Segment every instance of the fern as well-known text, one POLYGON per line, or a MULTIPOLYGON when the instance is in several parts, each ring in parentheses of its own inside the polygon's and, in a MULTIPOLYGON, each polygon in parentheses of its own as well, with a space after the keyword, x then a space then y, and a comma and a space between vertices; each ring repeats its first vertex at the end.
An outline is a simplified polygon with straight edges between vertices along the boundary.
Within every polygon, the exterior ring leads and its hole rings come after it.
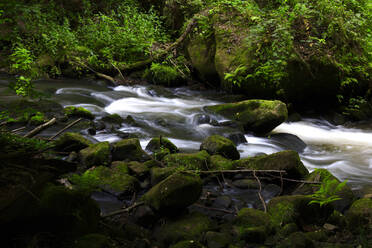
POLYGON ((337 179, 332 179, 334 180, 324 180, 324 181, 321 185, 318 191, 317 191, 313 194, 311 196, 314 200, 310 201, 309 204, 318 204, 321 206, 326 205, 335 201, 343 199, 339 197, 338 192, 340 192, 346 184, 347 180, 341 183, 339 183, 337 179))

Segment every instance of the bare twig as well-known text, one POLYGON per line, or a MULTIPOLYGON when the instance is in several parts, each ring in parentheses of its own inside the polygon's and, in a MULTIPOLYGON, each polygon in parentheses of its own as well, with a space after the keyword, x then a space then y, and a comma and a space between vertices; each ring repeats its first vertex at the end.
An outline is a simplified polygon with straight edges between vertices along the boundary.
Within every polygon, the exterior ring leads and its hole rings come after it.
POLYGON ((195 206, 209 210, 216 211, 225 212, 223 213, 234 214, 234 215, 237 214, 233 211, 231 211, 224 209, 215 208, 211 207, 207 207, 203 205, 199 204, 192 204, 195 206))
POLYGON ((120 214, 131 211, 131 210, 136 208, 144 204, 144 202, 137 202, 139 203, 135 203, 127 208, 118 210, 104 215, 101 215, 102 218, 105 218, 120 214))
POLYGON ((75 125, 83 119, 81 118, 78 119, 69 124, 65 127, 59 131, 53 136, 48 139, 50 141, 57 137, 58 136, 66 130, 71 127, 75 125))
POLYGON ((23 135, 25 136, 23 137, 30 138, 34 136, 40 132, 44 129, 56 123, 56 118, 52 118, 52 119, 45 123, 41 125, 40 125, 26 134, 27 135, 23 135))
POLYGON ((11 133, 15 133, 25 129, 27 127, 24 127, 26 126, 22 127, 11 130, 11 133))
POLYGON ((281 195, 283 192, 284 185, 282 173, 280 173, 281 188, 280 191, 279 195, 281 195))
POLYGON ((243 169, 240 169, 236 170, 223 170, 205 171, 199 171, 199 173, 204 174, 222 173, 236 173, 249 172, 254 173, 252 172, 259 173, 284 173, 285 175, 286 171, 284 170, 261 170, 243 169))
POLYGON ((267 207, 265 202, 261 194, 262 189, 262 185, 259 179, 256 175, 256 173, 254 170, 253 175, 256 179, 259 185, 259 188, 258 195, 262 203, 264 208, 264 212, 266 213, 267 211, 267 207))

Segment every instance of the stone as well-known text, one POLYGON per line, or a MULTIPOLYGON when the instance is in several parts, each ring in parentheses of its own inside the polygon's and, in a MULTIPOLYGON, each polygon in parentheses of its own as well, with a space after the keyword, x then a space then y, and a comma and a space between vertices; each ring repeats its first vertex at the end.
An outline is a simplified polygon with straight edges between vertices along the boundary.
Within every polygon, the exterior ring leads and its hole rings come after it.
POLYGON ((268 155, 261 155, 249 158, 241 159, 234 162, 234 167, 259 170, 283 170, 287 172, 286 177, 294 179, 301 179, 306 177, 309 173, 308 171, 301 161, 299 156, 297 152, 288 150, 289 151, 283 151, 276 153, 268 155))
POLYGON ((286 120, 288 116, 288 112, 286 106, 283 102, 277 100, 273 101, 265 100, 248 100, 240 102, 222 104, 205 107, 208 110, 214 112, 232 120, 234 120, 242 124, 245 131, 252 132, 259 134, 265 134, 269 132, 282 123, 286 120))
POLYGON ((307 146, 305 142, 295 135, 286 133, 276 133, 270 135, 269 138, 276 143, 277 143, 280 145, 285 147, 285 149, 292 150, 293 150, 299 153, 303 152, 307 146))
POLYGON ((200 146, 200 150, 205 150, 211 155, 216 155, 218 154, 225 157, 229 159, 235 160, 240 158, 240 155, 236 148, 235 144, 230 140, 222 136, 218 135, 212 135, 205 139, 200 146))
POLYGON ((104 116, 102 119, 102 121, 109 123, 120 125, 124 122, 124 120, 120 115, 116 114, 109 114, 111 115, 104 116))
POLYGON ((210 248, 223 248, 228 246, 232 241, 232 237, 229 235, 225 233, 214 232, 212 231, 208 231, 205 235, 205 239, 207 243, 207 247, 210 248))
POLYGON ((217 170, 228 170, 233 169, 233 163, 231 160, 224 157, 220 155, 214 155, 210 157, 210 169, 217 170))
POLYGON ((176 172, 176 168, 172 167, 158 168, 160 167, 155 167, 150 170, 151 178, 151 183, 153 186, 165 179, 169 176, 176 172))
POLYGON ((79 117, 88 119, 92 120, 94 119, 94 115, 88 110, 82 107, 69 106, 64 108, 64 113, 65 111, 66 116, 71 117, 79 117))
POLYGON ((258 189, 259 187, 259 185, 257 181, 252 179, 241 179, 233 181, 233 186, 234 186, 241 189, 258 189))
POLYGON ((92 234, 88 234, 84 236, 81 237, 75 241, 75 248, 88 248, 86 247, 93 248, 104 248, 108 246, 109 244, 109 238, 106 236, 98 233, 94 233, 92 234))
POLYGON ((315 247, 315 245, 313 241, 307 237, 304 233, 300 232, 297 232, 290 234, 288 238, 287 238, 276 247, 281 248, 285 248, 289 247, 294 248, 311 248, 315 247))
POLYGON ((181 241, 176 243, 176 244, 171 245, 170 248, 205 248, 202 244, 196 241, 192 240, 184 240, 186 241, 181 241))
POLYGON ((356 233, 365 231, 367 233, 371 233, 372 231, 372 199, 367 198, 364 198, 357 200, 354 202, 346 213, 346 217, 347 223, 349 229, 356 233))
POLYGON ((213 207, 217 208, 226 209, 230 207, 232 202, 231 198, 230 197, 226 195, 221 195, 223 196, 219 196, 214 200, 213 205, 213 207))
POLYGON ((69 152, 74 151, 78 151, 87 147, 93 144, 90 140, 86 139, 85 137, 78 133, 66 132, 54 142, 55 147, 53 148, 57 151, 69 152))
POLYGON ((113 160, 118 160, 137 161, 142 162, 146 161, 150 159, 150 156, 143 151, 140 144, 139 140, 136 138, 132 138, 130 139, 124 139, 113 144, 112 156, 113 160))
POLYGON ((145 150, 152 152, 153 152, 157 151, 162 148, 166 148, 169 149, 170 153, 175 153, 179 151, 177 147, 168 139, 163 137, 159 138, 152 138, 145 148, 145 150))
POLYGON ((137 207, 134 213, 134 217, 137 223, 138 223, 145 226, 149 226, 153 224, 156 220, 156 218, 155 214, 152 209, 148 206, 144 205, 137 207))
POLYGON ((80 150, 79 154, 79 158, 82 164, 87 168, 89 168, 93 166, 105 165, 109 165, 111 161, 111 157, 110 148, 109 142, 102 142, 95 144, 91 145, 88 147, 81 150, 80 150))
POLYGON ((197 153, 180 153, 172 154, 165 156, 163 160, 164 164, 169 167, 183 167, 187 169, 193 170, 197 169, 202 170, 206 170, 208 169, 208 165, 210 161, 210 155, 205 151, 201 151, 197 153))
POLYGON ((130 173, 134 175, 135 177, 143 179, 144 178, 149 174, 150 170, 147 166, 142 163, 135 161, 133 161, 128 163, 128 166, 130 173))
POLYGON ((192 204, 198 200, 201 194, 202 190, 202 183, 201 179, 197 175, 189 173, 183 173, 179 172, 167 177, 167 178, 151 188, 143 197, 145 203, 153 208, 158 211, 178 210, 179 209, 185 208, 192 204))
POLYGON ((239 132, 234 132, 236 133, 232 133, 228 135, 227 136, 228 140, 229 139, 237 146, 241 144, 243 144, 247 143, 247 139, 245 137, 243 133, 239 132))

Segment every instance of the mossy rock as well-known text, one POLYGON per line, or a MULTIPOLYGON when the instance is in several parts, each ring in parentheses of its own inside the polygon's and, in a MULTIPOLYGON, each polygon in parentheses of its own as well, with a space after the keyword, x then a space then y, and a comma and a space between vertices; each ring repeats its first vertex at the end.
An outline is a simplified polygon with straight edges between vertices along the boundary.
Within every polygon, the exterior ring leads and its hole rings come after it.
POLYGON ((130 139, 124 139, 120 141, 113 144, 113 148, 112 153, 113 160, 139 161, 142 162, 150 159, 149 155, 144 152, 141 147, 139 140, 136 138, 132 138, 130 139))
POLYGON ((311 197, 302 195, 292 195, 290 196, 281 196, 275 197, 271 199, 268 205, 268 212, 270 216, 272 224, 277 229, 285 225, 290 223, 294 223, 301 227, 301 226, 310 224, 314 224, 323 225, 328 217, 332 212, 332 207, 325 205, 321 207, 319 204, 309 204, 312 199, 311 197))
POLYGON ((287 247, 296 248, 311 248, 315 247, 315 246, 314 242, 303 233, 301 232, 296 232, 291 234, 290 233, 289 237, 282 242, 276 247, 281 248, 289 248, 287 247))
POLYGON ((228 246, 233 240, 232 236, 226 233, 222 233, 218 232, 209 231, 205 234, 205 238, 208 248, 223 248, 228 246))
POLYGON ((82 164, 87 168, 89 168, 93 166, 104 165, 108 165, 111 163, 111 159, 110 146, 109 142, 102 142, 95 144, 91 145, 88 147, 81 150, 80 150, 79 154, 79 158, 82 164))
POLYGON ((147 176, 149 174, 150 170, 147 166, 142 163, 135 161, 133 161, 128 163, 128 167, 131 174, 138 178, 143 178, 147 176))
POLYGON ((135 192, 139 187, 139 181, 135 177, 128 175, 128 168, 126 164, 122 164, 109 168, 104 166, 100 166, 90 169, 85 172, 80 176, 74 175, 69 179, 76 187, 89 192, 96 190, 101 189, 111 192, 116 195, 120 197, 135 192))
POLYGON ((239 211, 238 215, 234 221, 235 233, 236 231, 239 238, 248 242, 252 242, 259 243, 263 242, 270 233, 272 229, 271 225, 270 216, 266 213, 262 211, 256 209, 248 208, 244 208, 239 211))
POLYGON ((211 222, 208 217, 199 213, 194 212, 190 214, 181 216, 176 219, 169 221, 158 230, 155 234, 155 238, 164 244, 167 245, 173 244, 180 241, 187 240, 193 240, 197 242, 202 240, 203 236, 211 227, 211 222))
POLYGON ((78 151, 87 147, 93 144, 90 140, 86 139, 85 137, 78 133, 66 132, 59 138, 54 142, 55 147, 54 149, 58 151, 70 152, 73 151, 78 151))
POLYGON ((37 112, 30 118, 29 123, 31 125, 32 125, 36 126, 44 123, 48 120, 44 114, 40 112, 37 112))
POLYGON ((171 154, 170 150, 166 148, 161 148, 161 149, 154 151, 153 156, 155 160, 160 161, 165 157, 170 154, 171 154))
POLYGON ((201 194, 202 190, 202 180, 196 174, 178 172, 168 177, 150 189, 143 197, 143 199, 146 204, 159 211, 175 210, 185 208, 192 204, 198 200, 201 194))
POLYGON ((104 248, 108 247, 109 243, 109 239, 107 236, 97 233, 91 233, 93 234, 88 234, 77 239, 75 243, 75 248, 104 248))
POLYGON ((241 159, 233 162, 235 167, 250 169, 261 170, 283 170, 287 172, 286 177, 296 179, 301 179, 306 177, 309 173, 308 171, 301 161, 298 153, 294 151, 289 150, 287 151, 283 151, 276 153, 268 155, 261 155, 249 158, 241 159))
POLYGON ((117 167, 119 168, 122 173, 130 174, 129 173, 128 163, 123 161, 113 161, 111 164, 111 168, 114 169, 117 167))
POLYGON ((164 157, 163 162, 169 167, 183 167, 187 169, 193 170, 197 169, 201 170, 205 170, 208 169, 208 165, 210 161, 210 155, 205 151, 201 151, 197 153, 183 153, 171 154, 164 157))
POLYGON ((147 145, 145 149, 146 150, 151 152, 155 152, 159 150, 159 149, 166 148, 172 153, 175 153, 179 151, 179 150, 169 139, 165 138, 161 137, 163 138, 152 138, 150 141, 147 145))
POLYGON ((240 102, 222 104, 205 107, 208 110, 214 112, 232 120, 234 120, 242 124, 245 131, 249 131, 260 134, 265 134, 269 132, 282 123, 286 120, 288 116, 288 112, 286 106, 283 102, 277 100, 273 101, 265 100, 248 100, 240 102))
POLYGON ((40 198, 40 204, 42 211, 42 217, 50 225, 49 228, 58 231, 70 233, 74 235, 84 234, 93 232, 97 230, 100 217, 100 211, 96 203, 87 195, 79 191, 66 189, 64 186, 58 186, 50 185, 45 188, 40 198))
POLYGON ((348 211, 347 210, 346 216, 348 228, 354 232, 358 233, 359 232, 371 233, 372 231, 372 199, 368 198, 363 198, 358 200, 353 203, 348 211))
POLYGON ((92 120, 95 118, 93 114, 88 110, 82 107, 69 106, 64 108, 64 113, 65 111, 66 116, 71 117, 79 117, 88 119, 92 120))
POLYGON ((169 248, 205 248, 205 246, 204 246, 200 243, 196 241, 192 240, 184 240, 186 241, 181 241, 177 243, 170 246, 169 248))
POLYGON ((121 125, 124 121, 124 120, 120 115, 116 114, 109 114, 111 115, 104 116, 102 119, 102 121, 110 123, 115 124, 121 125))
MULTIPOLYGON (((330 203, 335 209, 341 212, 345 209, 349 207, 352 203, 354 201, 355 197, 351 189, 348 185, 344 185, 335 195, 342 199, 330 203)), ((305 178, 306 181, 312 181, 316 182, 325 183, 331 180, 335 180, 339 183, 342 183, 338 179, 327 170, 325 169, 316 169, 305 178)), ((310 195, 315 193, 319 189, 319 185, 306 184, 302 184, 296 188, 293 193, 294 194, 310 195)), ((334 188, 338 185, 335 184, 333 188, 334 188)))
POLYGON ((218 154, 229 159, 236 160, 240 158, 240 155, 234 143, 230 140, 222 136, 218 135, 212 135, 205 139, 200 146, 200 150, 205 150, 211 155, 216 155, 218 154))
POLYGON ((210 168, 216 170, 228 170, 233 169, 233 163, 231 160, 224 157, 220 155, 214 155, 210 157, 210 168))
POLYGON ((174 167, 165 167, 167 168, 153 167, 155 168, 151 168, 150 172, 151 176, 151 184, 154 185, 155 185, 168 177, 176 172, 178 170, 174 167))

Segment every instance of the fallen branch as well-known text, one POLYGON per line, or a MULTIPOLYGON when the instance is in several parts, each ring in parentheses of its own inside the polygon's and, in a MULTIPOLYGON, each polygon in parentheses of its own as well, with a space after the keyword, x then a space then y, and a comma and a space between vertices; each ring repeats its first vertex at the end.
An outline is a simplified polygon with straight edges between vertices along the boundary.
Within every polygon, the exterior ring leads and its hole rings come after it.
POLYGON ((40 125, 26 134, 26 135, 23 136, 26 138, 30 138, 34 136, 40 132, 44 129, 56 123, 56 118, 52 118, 52 119, 45 123, 41 125, 40 125))
POLYGON ((254 170, 253 175, 256 179, 259 185, 259 188, 258 195, 262 203, 264 208, 264 212, 266 213, 267 211, 267 207, 263 197, 262 197, 261 193, 262 189, 262 185, 259 179, 256 175, 256 173, 254 170))
POLYGON ((56 133, 56 134, 47 140, 51 141, 62 133, 69 128, 75 125, 83 119, 81 118, 78 119, 69 124, 65 127, 56 133))
POLYGON ((11 130, 11 133, 15 133, 25 129, 27 127, 24 127, 26 126, 22 127, 11 130))
POLYGON ((248 172, 269 173, 286 173, 286 171, 284 170, 260 170, 244 169, 240 169, 238 170, 223 170, 205 171, 199 171, 199 173, 204 174, 222 173, 237 173, 248 172))
POLYGON ((129 207, 124 209, 122 209, 115 211, 112 212, 104 215, 101 215, 102 218, 105 218, 110 217, 116 215, 122 214, 123 213, 128 212, 135 208, 140 207, 138 206, 144 205, 144 202, 137 202, 139 203, 135 203, 129 207))
POLYGON ((233 211, 231 211, 223 209, 215 208, 211 207, 207 207, 203 205, 199 204, 192 204, 195 206, 209 210, 216 211, 225 212, 223 213, 234 214, 234 215, 237 214, 233 211))

